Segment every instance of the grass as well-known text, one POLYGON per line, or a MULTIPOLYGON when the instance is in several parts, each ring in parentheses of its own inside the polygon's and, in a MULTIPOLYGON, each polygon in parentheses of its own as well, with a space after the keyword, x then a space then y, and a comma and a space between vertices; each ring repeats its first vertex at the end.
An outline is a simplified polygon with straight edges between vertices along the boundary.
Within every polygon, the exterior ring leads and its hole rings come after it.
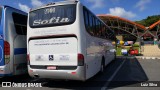
POLYGON ((116 55, 119 56, 121 56, 122 55, 121 50, 122 49, 117 47, 116 55))

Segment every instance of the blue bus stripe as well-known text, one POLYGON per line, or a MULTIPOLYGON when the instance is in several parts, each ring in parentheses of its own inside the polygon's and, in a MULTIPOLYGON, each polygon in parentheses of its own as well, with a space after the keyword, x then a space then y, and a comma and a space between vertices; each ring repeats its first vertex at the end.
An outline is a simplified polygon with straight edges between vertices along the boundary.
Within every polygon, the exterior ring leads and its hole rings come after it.
POLYGON ((4 59, 4 40, 0 39, 0 66, 3 66, 5 64, 4 59))
MULTIPOLYGON (((4 50, 4 39, 3 41, 4 37, 3 33, 4 29, 3 31, 4 23, 4 8, 2 8, 1 18, 0 23, 0 33, 1 37, 0 41, 0 45, 4 50)), ((0 55, 0 59, 2 59, 2 61, 0 61, 0 66, 4 66, 5 65, 4 56, 4 51, 2 49, 0 52, 1 57, 0 55), (3 56, 2 54, 3 52, 3 56)))
POLYGON ((14 55, 25 54, 27 54, 27 48, 15 48, 14 51, 14 55))

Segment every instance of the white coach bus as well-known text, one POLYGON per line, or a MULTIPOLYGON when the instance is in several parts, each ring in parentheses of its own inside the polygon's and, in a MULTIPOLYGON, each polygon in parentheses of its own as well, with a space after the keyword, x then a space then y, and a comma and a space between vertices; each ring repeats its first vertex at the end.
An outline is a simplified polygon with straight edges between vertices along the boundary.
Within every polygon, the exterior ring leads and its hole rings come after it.
POLYGON ((96 74, 100 71, 103 71, 105 66, 110 62, 115 59, 115 54, 114 50, 115 46, 111 44, 115 39, 114 32, 107 27, 101 20, 90 11, 78 1, 64 1, 52 3, 42 7, 34 9, 29 12, 29 16, 27 30, 27 46, 28 68, 29 76, 34 77, 42 78, 59 79, 80 80, 84 81, 90 78, 96 74))
POLYGON ((27 73, 27 46, 26 42, 27 24, 27 13, 21 11, 8 6, 0 6, 0 77, 16 75, 18 75, 27 73))

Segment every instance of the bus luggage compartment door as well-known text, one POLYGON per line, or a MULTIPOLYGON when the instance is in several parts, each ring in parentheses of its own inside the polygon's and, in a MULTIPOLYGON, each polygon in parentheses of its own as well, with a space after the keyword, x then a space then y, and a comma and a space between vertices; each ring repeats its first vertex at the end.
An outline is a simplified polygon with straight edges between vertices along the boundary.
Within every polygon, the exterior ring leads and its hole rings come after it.
POLYGON ((64 38, 56 38, 40 39, 34 39, 29 41, 29 49, 30 61, 30 65, 36 65, 53 66, 77 66, 77 38, 73 37, 66 37, 64 38))

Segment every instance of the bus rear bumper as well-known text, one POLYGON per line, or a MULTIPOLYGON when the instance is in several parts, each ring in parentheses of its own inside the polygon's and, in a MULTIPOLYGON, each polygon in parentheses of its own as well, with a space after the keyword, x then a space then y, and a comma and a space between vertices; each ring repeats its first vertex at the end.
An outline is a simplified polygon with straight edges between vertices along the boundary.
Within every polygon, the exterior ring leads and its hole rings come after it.
POLYGON ((10 71, 8 66, 6 65, 2 66, 0 66, 0 77, 11 76, 13 75, 10 71))
POLYGON ((28 70, 29 74, 31 77, 40 78, 56 79, 69 80, 76 80, 85 81, 86 80, 85 75, 85 71, 84 66, 77 66, 77 69, 73 70, 54 70, 40 69, 34 69, 30 68, 29 64, 28 66, 28 70))

